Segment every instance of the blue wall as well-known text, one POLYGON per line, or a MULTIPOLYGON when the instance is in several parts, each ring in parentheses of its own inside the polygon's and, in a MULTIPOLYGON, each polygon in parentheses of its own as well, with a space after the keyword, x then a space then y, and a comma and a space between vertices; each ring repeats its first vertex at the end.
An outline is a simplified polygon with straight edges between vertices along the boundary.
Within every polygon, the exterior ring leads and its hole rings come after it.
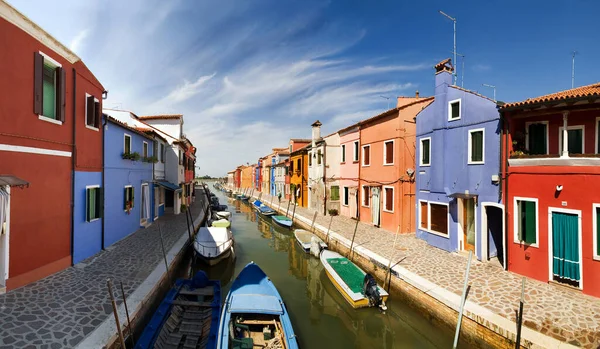
POLYGON ((417 155, 416 159, 417 171, 417 194, 416 198, 417 214, 420 209, 419 200, 432 201, 449 204, 449 238, 429 233, 419 228, 419 213, 417 217, 417 236, 432 245, 448 251, 455 251, 459 249, 458 200, 447 197, 450 193, 467 192, 478 195, 476 209, 476 255, 481 257, 481 217, 482 203, 486 202, 499 203, 499 187, 497 183, 492 183, 492 175, 499 175, 500 136, 499 115, 494 101, 451 85, 451 74, 446 71, 436 74, 435 101, 417 115, 417 155), (484 165, 468 164, 468 148, 469 130, 484 128, 484 165), (420 166, 421 152, 420 139, 431 136, 431 151, 430 166, 420 166), (448 121, 448 102, 461 98, 461 119, 454 121, 448 121))
POLYGON ((154 217, 154 197, 152 181, 153 177, 152 163, 137 161, 125 160, 121 158, 124 148, 124 133, 131 135, 131 151, 143 154, 143 141, 148 142, 149 156, 152 156, 153 146, 153 140, 145 137, 112 122, 108 122, 104 133, 105 141, 105 208, 104 212, 105 220, 105 248, 137 231, 140 227, 142 188, 142 183, 148 183, 149 187, 150 213, 150 223, 154 217), (134 206, 128 215, 124 208, 124 187, 130 184, 134 189, 134 206))
POLYGON ((98 219, 91 222, 86 222, 86 212, 87 208, 86 197, 86 186, 98 185, 101 186, 102 182, 102 172, 91 172, 75 171, 74 204, 74 209, 73 216, 74 221, 73 238, 73 263, 75 264, 101 251, 102 247, 102 220, 98 219))
MULTIPOLYGON (((275 173, 275 167, 270 167, 270 186, 271 186, 270 190, 270 194, 274 196, 278 193, 276 193, 275 173)), ((276 158, 274 157, 272 157, 272 161, 271 165, 274 166, 276 163, 276 158)))

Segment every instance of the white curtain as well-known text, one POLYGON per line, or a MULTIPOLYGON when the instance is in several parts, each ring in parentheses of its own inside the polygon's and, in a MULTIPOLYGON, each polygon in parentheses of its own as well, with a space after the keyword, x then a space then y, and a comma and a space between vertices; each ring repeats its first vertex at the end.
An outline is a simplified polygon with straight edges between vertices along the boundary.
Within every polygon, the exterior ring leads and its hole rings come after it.
POLYGON ((149 219, 150 215, 150 201, 149 186, 147 185, 143 187, 144 192, 143 194, 145 199, 144 206, 144 217, 145 219, 149 219))
POLYGON ((5 187, 0 187, 0 234, 5 232, 4 231, 4 224, 6 220, 6 216, 8 207, 8 198, 9 200, 8 194, 4 188, 5 187))

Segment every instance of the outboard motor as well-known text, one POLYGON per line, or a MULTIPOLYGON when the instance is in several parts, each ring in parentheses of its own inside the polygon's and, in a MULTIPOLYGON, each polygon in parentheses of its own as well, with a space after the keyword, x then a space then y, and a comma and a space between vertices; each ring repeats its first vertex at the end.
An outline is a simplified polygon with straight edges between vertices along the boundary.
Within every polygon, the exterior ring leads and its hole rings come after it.
POLYGON ((369 300, 370 305, 380 307, 384 312, 387 308, 379 292, 376 280, 371 274, 367 273, 366 274, 363 281, 363 285, 362 289, 363 293, 369 300))

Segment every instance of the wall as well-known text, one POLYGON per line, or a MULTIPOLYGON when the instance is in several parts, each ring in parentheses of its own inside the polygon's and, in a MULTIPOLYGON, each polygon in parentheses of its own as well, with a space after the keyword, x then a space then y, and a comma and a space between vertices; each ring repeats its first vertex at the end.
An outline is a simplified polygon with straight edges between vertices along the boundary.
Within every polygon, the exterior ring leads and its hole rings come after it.
POLYGON ((357 217, 357 201, 358 193, 359 161, 353 161, 353 145, 354 141, 359 141, 359 149, 360 147, 359 134, 357 126, 356 128, 344 132, 340 132, 340 162, 342 160, 341 151, 341 145, 345 145, 345 162, 340 163, 340 181, 340 214, 349 217, 357 217), (349 187, 350 196, 348 206, 343 205, 344 195, 344 187, 349 187))
MULTIPOLYGON (((340 138, 338 133, 334 133, 324 138, 326 145, 324 151, 325 157, 323 162, 325 166, 324 172, 326 179, 327 210, 332 209, 340 210, 340 200, 333 201, 331 198, 331 187, 340 185, 339 181, 340 173, 340 163, 341 159, 340 154, 340 138)), ((342 194, 340 189, 340 199, 342 194)))
POLYGON ((162 131, 168 135, 178 140, 182 138, 183 116, 179 119, 157 119, 151 120, 143 118, 141 120, 145 123, 151 125, 156 128, 162 131))
POLYGON ((74 224, 73 249, 73 263, 75 264, 101 251, 102 247, 102 220, 98 219, 91 222, 86 221, 87 206, 86 197, 86 186, 97 185, 102 186, 102 172, 97 172, 75 171, 75 189, 73 218, 74 224))
POLYGON ((157 157, 159 160, 158 162, 154 164, 154 178, 157 179, 165 179, 166 181, 166 170, 165 172, 166 165, 165 167, 166 161, 166 155, 168 152, 169 144, 164 141, 156 137, 155 136, 155 140, 158 144, 158 150, 157 157), (165 148, 165 158, 163 159, 161 154, 160 153, 161 145, 162 143, 165 148))

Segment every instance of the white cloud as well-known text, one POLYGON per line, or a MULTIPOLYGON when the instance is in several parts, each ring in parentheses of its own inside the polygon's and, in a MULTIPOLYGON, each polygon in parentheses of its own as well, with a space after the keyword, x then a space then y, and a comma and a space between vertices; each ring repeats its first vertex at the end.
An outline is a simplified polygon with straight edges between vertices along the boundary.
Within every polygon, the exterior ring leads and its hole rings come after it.
POLYGON ((89 30, 85 29, 81 31, 74 37, 69 46, 69 49, 77 54, 80 54, 80 51, 81 47, 85 40, 88 36, 89 30))

